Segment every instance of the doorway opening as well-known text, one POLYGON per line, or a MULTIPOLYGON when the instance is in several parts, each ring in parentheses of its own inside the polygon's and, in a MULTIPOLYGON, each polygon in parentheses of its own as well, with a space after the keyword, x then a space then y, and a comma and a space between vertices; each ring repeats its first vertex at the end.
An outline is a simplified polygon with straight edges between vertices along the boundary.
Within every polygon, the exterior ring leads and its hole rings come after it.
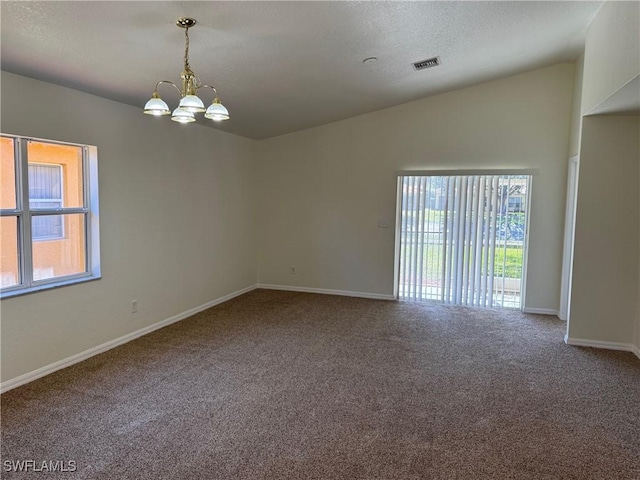
POLYGON ((399 299, 411 301, 431 301, 472 306, 521 309, 524 286, 531 175, 411 175, 398 177, 398 231, 396 251, 397 293, 399 299))

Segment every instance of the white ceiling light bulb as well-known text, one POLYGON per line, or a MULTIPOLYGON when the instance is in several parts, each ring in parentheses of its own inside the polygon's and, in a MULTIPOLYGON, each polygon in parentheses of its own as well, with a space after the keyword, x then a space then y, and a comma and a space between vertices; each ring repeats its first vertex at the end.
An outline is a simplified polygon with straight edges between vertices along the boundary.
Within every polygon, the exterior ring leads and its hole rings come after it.
POLYGON ((185 95, 181 100, 179 104, 179 108, 186 110, 193 113, 200 113, 205 111, 204 104, 200 98, 195 95, 185 95))
POLYGON ((172 120, 179 123, 190 123, 196 121, 195 117, 193 113, 179 107, 173 111, 171 119, 172 120))
POLYGON ((151 98, 145 105, 144 109, 144 113, 147 114, 157 116, 167 115, 171 113, 169 108, 167 104, 161 99, 155 90, 151 98))
POLYGON ((211 105, 206 109, 205 117, 214 121, 221 121, 229 119, 229 114, 227 109, 220 102, 219 98, 216 96, 211 105))

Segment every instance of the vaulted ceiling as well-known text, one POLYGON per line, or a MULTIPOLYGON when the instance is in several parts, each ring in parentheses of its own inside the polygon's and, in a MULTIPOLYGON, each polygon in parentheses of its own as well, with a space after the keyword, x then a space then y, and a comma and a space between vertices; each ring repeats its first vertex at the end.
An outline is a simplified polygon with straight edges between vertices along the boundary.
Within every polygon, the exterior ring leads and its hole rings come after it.
MULTIPOLYGON (((585 30, 603 2, 565 1, 513 1, 481 2, 451 1, 395 2, 341 1, 325 2, 212 2, 208 1, 76 2, 1 2, 1 65, 4 70, 76 89, 142 108, 159 79, 178 83, 183 64, 185 31, 174 26, 177 17, 194 17, 198 23, 190 31, 190 66, 204 83, 215 84, 232 118, 220 124, 199 118, 199 123, 250 138, 265 138, 312 127, 557 62, 574 60, 583 49, 585 30), (416 72, 411 63, 439 55, 442 65, 416 72), (376 62, 362 63, 367 57, 378 57, 376 62)), ((176 107, 180 95, 169 87, 159 91, 170 107, 176 107)), ((204 89, 203 100, 211 102, 210 93, 204 89)), ((144 118, 148 121, 164 121, 168 118, 144 118)))

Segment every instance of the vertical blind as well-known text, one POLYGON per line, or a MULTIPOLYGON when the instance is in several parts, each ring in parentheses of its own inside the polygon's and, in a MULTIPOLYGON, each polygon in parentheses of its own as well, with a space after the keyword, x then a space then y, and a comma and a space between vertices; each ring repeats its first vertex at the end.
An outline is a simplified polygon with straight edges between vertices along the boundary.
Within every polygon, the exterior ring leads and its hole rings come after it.
POLYGON ((447 303, 489 307, 493 306, 519 308, 523 273, 527 199, 530 177, 526 175, 467 175, 463 176, 400 176, 401 196, 401 213, 398 292, 401 299, 414 301, 437 300, 447 303))

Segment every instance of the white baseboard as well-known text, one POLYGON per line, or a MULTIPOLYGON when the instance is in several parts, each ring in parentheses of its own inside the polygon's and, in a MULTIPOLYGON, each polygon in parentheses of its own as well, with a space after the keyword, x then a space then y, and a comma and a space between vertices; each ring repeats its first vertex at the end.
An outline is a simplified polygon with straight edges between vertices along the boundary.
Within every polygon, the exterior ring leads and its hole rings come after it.
POLYGON ((632 347, 632 351, 640 360, 640 347, 633 345, 632 347))
POLYGON ((640 357, 640 355, 638 355, 637 348, 630 344, 618 342, 601 341, 585 339, 571 338, 565 335, 564 340, 566 344, 574 346, 578 346, 598 348, 633 352, 640 357))
POLYGON ((0 393, 2 393, 77 363, 121 345, 159 329, 189 317, 209 308, 225 302, 233 298, 254 290, 256 286, 252 285, 196 307, 166 319, 97 346, 67 358, 48 365, 6 381, 0 384, 0 393))
POLYGON ((550 315, 558 316, 559 312, 558 310, 550 309, 546 308, 526 307, 525 306, 522 310, 523 313, 535 314, 550 315))
POLYGON ((295 292, 312 293, 333 295, 384 300, 396 300, 394 296, 392 295, 377 294, 365 292, 358 292, 339 290, 324 289, 307 287, 302 287, 282 285, 266 284, 257 284, 257 288, 271 290, 293 291, 295 292))

